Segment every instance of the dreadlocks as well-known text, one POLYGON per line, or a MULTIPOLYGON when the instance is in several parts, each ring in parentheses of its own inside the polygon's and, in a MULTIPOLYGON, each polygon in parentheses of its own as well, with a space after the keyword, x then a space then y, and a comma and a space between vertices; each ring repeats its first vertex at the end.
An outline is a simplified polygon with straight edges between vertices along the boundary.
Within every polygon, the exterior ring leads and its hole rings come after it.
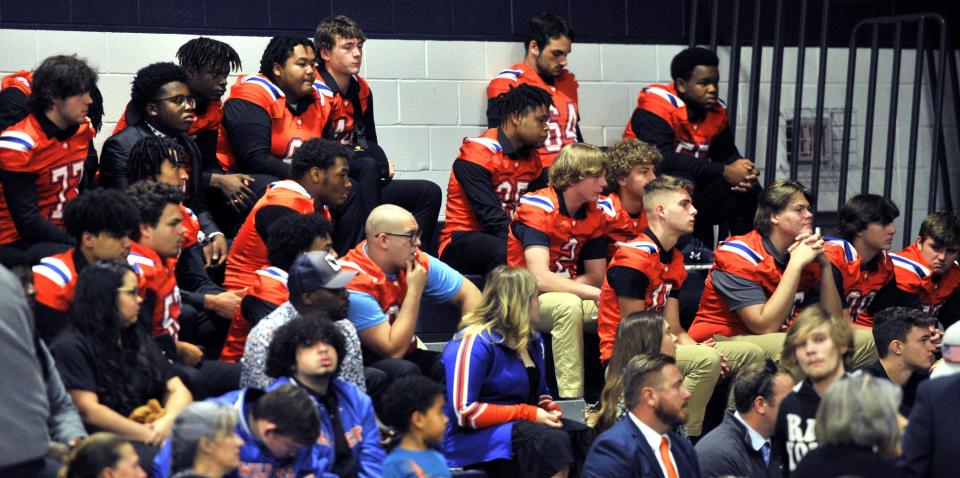
POLYGON ((200 71, 205 68, 212 72, 223 72, 238 71, 242 68, 240 56, 229 44, 206 37, 199 37, 190 40, 181 46, 177 51, 176 56, 181 67, 195 71, 200 71))
POLYGON ((182 146, 175 141, 150 135, 141 139, 134 146, 129 155, 127 170, 127 180, 130 185, 142 180, 150 180, 155 181, 160 174, 163 161, 169 161, 173 167, 184 166, 186 154, 182 146))

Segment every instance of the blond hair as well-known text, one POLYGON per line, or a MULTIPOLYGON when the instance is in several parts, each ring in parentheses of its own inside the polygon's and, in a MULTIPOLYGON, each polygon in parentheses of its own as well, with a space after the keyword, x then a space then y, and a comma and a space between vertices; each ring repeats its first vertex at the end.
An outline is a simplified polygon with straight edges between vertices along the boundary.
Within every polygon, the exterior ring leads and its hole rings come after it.
POLYGON ((608 162, 606 175, 609 189, 613 191, 619 191, 618 180, 627 177, 636 166, 643 165, 654 167, 662 161, 662 156, 658 149, 651 144, 635 139, 621 139, 608 149, 607 154, 608 162))
POLYGON ((516 351, 525 350, 534 333, 530 321, 530 301, 538 292, 537 280, 526 268, 509 267, 504 265, 496 268, 489 273, 480 303, 470 312, 463 317, 458 327, 462 335, 476 335, 484 332, 491 333, 496 332, 503 336, 505 343, 516 351))
POLYGON ((549 185, 556 189, 565 189, 587 176, 605 174, 607 167, 607 159, 605 153, 598 147, 583 143, 571 143, 563 148, 549 169, 549 185))
POLYGON ((787 331, 780 363, 791 372, 797 380, 802 379, 802 372, 796 359, 796 350, 798 343, 806 339, 814 329, 826 324, 828 328, 828 333, 835 347, 840 351, 845 369, 849 371, 854 350, 854 341, 852 329, 842 318, 833 316, 819 305, 813 305, 806 308, 801 312, 787 331))

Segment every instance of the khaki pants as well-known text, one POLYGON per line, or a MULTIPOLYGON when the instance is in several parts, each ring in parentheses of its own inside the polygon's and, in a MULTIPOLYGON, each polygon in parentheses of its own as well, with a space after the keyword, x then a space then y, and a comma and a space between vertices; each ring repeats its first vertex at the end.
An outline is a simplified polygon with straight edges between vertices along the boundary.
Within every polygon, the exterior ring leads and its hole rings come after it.
MULTIPOLYGON (((760 347, 764 354, 764 358, 769 358, 779 363, 783 348, 786 333, 771 333, 760 335, 745 335, 730 337, 714 336, 718 344, 722 342, 734 342, 751 343, 760 347)), ((849 371, 857 369, 874 362, 879 359, 871 329, 859 327, 853 327, 854 349, 849 371)), ((797 377, 799 371, 790 371, 797 377)))
POLYGON ((732 374, 735 374, 745 366, 755 363, 762 363, 765 355, 758 345, 745 342, 728 341, 718 342, 715 347, 700 345, 677 345, 677 365, 684 377, 684 386, 692 393, 688 403, 688 414, 686 424, 686 431, 689 436, 700 436, 702 432, 702 425, 707 405, 713 393, 721 371, 721 354, 727 357, 732 374))
POLYGON ((583 326, 586 321, 595 320, 598 309, 595 302, 591 300, 584 300, 572 293, 548 292, 540 295, 540 314, 539 331, 551 333, 553 354, 559 397, 568 398, 579 398, 584 396, 583 339, 583 326))

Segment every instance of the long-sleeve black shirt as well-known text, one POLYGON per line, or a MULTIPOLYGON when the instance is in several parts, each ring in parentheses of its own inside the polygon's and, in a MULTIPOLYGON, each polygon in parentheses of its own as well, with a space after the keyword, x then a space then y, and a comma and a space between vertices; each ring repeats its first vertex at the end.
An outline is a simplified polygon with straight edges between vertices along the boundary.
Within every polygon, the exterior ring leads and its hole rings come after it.
POLYGON ((709 154, 710 160, 698 159, 675 151, 676 136, 670 124, 652 112, 637 108, 631 118, 632 128, 639 140, 652 144, 661 152, 663 159, 659 165, 657 174, 667 174, 684 177, 697 182, 714 180, 722 177, 725 165, 730 163, 741 157, 740 153, 735 144, 729 127, 716 136, 710 145, 709 154))

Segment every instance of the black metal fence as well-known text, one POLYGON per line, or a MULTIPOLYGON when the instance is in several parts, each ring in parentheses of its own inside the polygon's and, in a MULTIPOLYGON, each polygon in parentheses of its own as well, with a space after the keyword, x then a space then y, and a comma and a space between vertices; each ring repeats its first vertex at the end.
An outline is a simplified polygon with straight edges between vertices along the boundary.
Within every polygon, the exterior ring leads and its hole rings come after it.
MULTIPOLYGON (((870 60, 867 75, 867 90, 862 151, 852 153, 860 155, 862 170, 858 192, 871 191, 870 186, 876 112, 879 54, 884 47, 892 51, 891 86, 884 167, 883 196, 890 197, 892 193, 896 151, 897 121, 901 100, 899 96, 901 61, 905 48, 915 51, 912 91, 909 98, 910 118, 904 195, 900 204, 903 213, 901 230, 904 246, 910 243, 916 192, 921 101, 929 101, 933 104, 932 133, 933 157, 919 159, 929 162, 927 210, 954 209, 948 170, 943 118, 946 88, 950 86, 954 105, 959 97, 957 65, 945 19, 938 14, 915 14, 864 19, 853 27, 849 38, 837 198, 837 208, 846 201, 850 170, 855 84, 858 49, 869 49, 870 60), (925 83, 923 67, 928 69, 925 83), (916 38, 907 37, 911 31, 916 38)), ((708 42, 714 51, 723 40, 718 32, 727 32, 726 44, 730 49, 728 73, 728 109, 732 123, 737 119, 743 42, 741 20, 751 19, 749 44, 752 48, 746 115, 746 136, 737 141, 744 146, 744 154, 760 164, 757 152, 763 46, 772 46, 765 156, 762 161, 765 186, 776 180, 780 128, 779 118, 784 76, 783 67, 788 35, 795 40, 796 62, 793 119, 787 122, 787 156, 789 160, 789 179, 797 179, 800 172, 802 113, 804 104, 805 62, 807 50, 809 23, 819 18, 819 63, 813 119, 812 160, 810 164, 810 187, 816 198, 820 194, 822 153, 824 149, 824 119, 831 1, 741 0, 690 0, 690 46, 708 42), (793 14, 799 2, 799 13, 795 16, 785 14, 789 5, 793 14), (703 24, 707 10, 709 14, 708 28, 697 28, 703 24), (696 38, 702 35, 708 31, 710 38, 696 38), (772 18, 772 36, 767 23, 772 18), (752 15, 743 9, 752 7, 752 15)), ((960 145, 960 108, 954 106, 955 133, 960 145)))

